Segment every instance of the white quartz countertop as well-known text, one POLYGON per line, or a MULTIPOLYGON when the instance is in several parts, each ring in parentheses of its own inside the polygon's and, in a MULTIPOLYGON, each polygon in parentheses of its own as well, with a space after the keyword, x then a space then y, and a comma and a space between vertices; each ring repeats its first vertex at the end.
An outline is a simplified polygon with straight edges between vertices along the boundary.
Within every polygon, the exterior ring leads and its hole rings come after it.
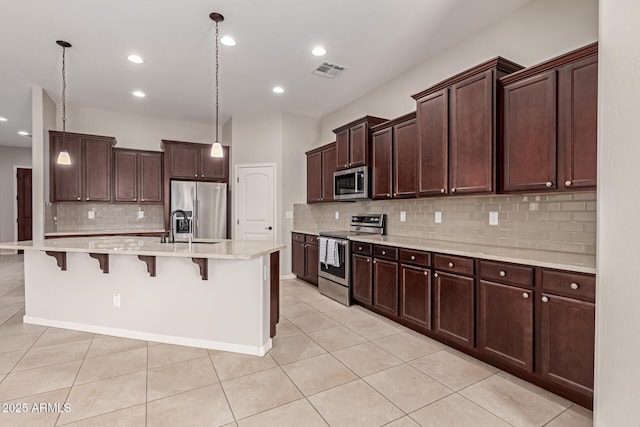
POLYGON ((478 258, 513 263, 593 274, 596 274, 596 256, 581 254, 548 250, 530 249, 494 246, 434 240, 418 238, 384 235, 386 236, 351 236, 349 240, 418 250, 478 258))
POLYGON ((98 236, 96 237, 73 237, 62 239, 51 239, 17 242, 0 243, 0 249, 70 252, 149 256, 224 259, 236 259, 240 260, 256 258, 285 248, 285 245, 271 241, 210 239, 200 241, 208 243, 193 243, 190 247, 189 243, 160 243, 159 237, 113 236, 98 236))
POLYGON ((316 228, 316 230, 310 229, 294 229, 290 231, 293 233, 307 234, 310 235, 319 236, 319 232, 316 228))
POLYGON ((93 235, 106 235, 108 234, 119 235, 147 233, 162 233, 166 231, 162 228, 158 228, 156 229, 113 229, 91 230, 60 231, 53 232, 49 232, 45 233, 45 237, 68 236, 72 236, 76 235, 80 236, 93 235))

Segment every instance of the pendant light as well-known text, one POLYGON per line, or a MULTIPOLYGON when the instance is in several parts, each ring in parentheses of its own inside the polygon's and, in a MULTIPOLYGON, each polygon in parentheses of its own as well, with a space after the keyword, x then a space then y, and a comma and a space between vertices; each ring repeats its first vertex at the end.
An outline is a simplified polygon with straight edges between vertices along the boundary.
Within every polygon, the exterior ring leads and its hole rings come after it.
POLYGON ((59 40, 55 42, 62 47, 62 83, 63 81, 62 90, 62 125, 63 129, 62 138, 62 149, 58 155, 56 163, 59 165, 71 165, 71 159, 65 145, 66 127, 66 49, 73 45, 63 40, 59 40))
POLYGON ((211 157, 220 158, 224 156, 223 148, 219 141, 218 136, 219 128, 218 124, 219 120, 219 54, 218 56, 219 49, 218 38, 219 34, 218 29, 218 24, 224 20, 224 16, 215 12, 209 15, 210 19, 215 22, 215 136, 215 140, 211 148, 211 157))

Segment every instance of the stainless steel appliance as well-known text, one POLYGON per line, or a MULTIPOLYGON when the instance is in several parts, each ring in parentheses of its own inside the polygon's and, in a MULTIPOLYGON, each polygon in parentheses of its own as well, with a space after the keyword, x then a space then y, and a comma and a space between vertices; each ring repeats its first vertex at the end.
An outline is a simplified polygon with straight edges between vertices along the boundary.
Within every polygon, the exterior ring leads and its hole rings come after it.
POLYGON ((221 183, 186 181, 171 181, 170 198, 170 211, 181 210, 185 212, 188 219, 176 215, 170 219, 175 223, 169 225, 173 228, 176 240, 188 240, 190 221, 193 233, 193 239, 227 239, 227 184, 221 183))
POLYGON ((320 236, 319 245, 327 244, 325 239, 331 239, 337 241, 339 267, 323 262, 324 260, 319 257, 319 277, 318 288, 321 293, 349 307, 351 299, 351 273, 350 269, 351 259, 351 251, 349 237, 357 235, 383 235, 385 226, 385 214, 360 214, 352 216, 350 224, 350 230, 346 231, 326 231, 318 233, 320 236))
POLYGON ((369 176, 370 172, 369 167, 364 166, 334 172, 334 200, 351 200, 366 199, 370 198, 369 176))

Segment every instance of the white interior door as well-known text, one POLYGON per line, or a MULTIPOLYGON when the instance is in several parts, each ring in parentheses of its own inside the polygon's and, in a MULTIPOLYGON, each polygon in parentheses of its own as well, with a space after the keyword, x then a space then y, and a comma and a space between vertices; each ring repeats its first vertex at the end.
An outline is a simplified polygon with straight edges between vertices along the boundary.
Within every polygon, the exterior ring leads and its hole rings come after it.
POLYGON ((236 225, 235 239, 243 240, 274 240, 276 234, 275 213, 275 165, 238 165, 236 169, 236 225))

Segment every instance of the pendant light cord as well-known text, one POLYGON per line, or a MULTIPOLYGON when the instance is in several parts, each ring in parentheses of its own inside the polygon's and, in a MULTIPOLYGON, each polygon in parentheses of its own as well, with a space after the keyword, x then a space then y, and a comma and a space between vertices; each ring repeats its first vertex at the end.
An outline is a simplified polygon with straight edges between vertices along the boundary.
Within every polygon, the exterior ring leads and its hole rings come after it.
POLYGON ((67 47, 63 46, 62 63, 62 83, 63 81, 62 90, 62 125, 63 129, 62 140, 62 151, 66 151, 66 145, 65 141, 66 137, 66 48, 67 47))
POLYGON ((219 106, 219 56, 218 34, 219 36, 218 27, 218 23, 216 20, 215 27, 215 42, 216 40, 215 48, 215 111, 216 117, 215 128, 215 132, 216 136, 215 141, 217 143, 219 142, 218 138, 218 134, 219 106))

